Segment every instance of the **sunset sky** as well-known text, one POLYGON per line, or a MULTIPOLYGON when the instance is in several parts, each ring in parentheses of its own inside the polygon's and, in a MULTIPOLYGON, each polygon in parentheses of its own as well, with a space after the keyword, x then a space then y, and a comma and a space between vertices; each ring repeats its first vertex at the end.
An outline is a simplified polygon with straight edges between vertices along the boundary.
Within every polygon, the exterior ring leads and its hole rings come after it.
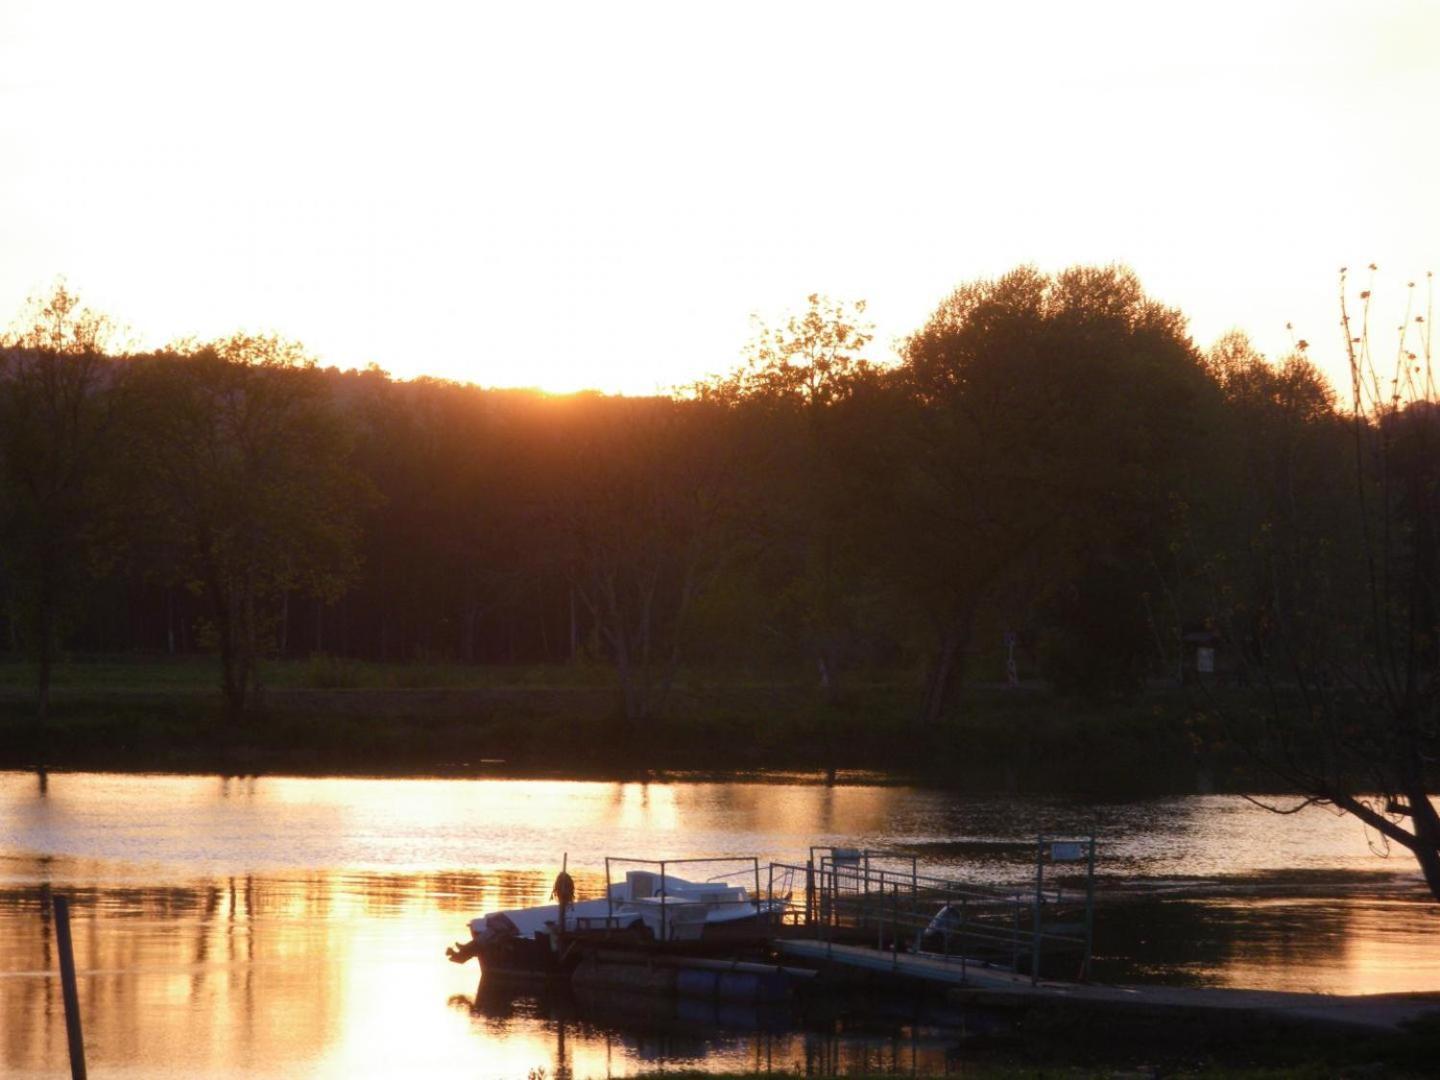
POLYGON ((1237 325, 1273 356, 1289 348, 1288 321, 1332 377, 1341 369, 1334 276, 1341 265, 1380 264, 1376 295, 1394 299, 1440 257, 1440 3, 1418 1, 1193 3, 697 4, 160 3, 0 1, 0 323, 62 273, 85 299, 129 324, 139 345, 247 329, 297 337, 325 362, 499 384, 647 393, 734 366, 751 331, 751 312, 777 319, 816 291, 869 302, 882 357, 958 283, 1031 261, 1048 271, 1079 262, 1128 262, 1155 296, 1185 310, 1201 346, 1237 325))

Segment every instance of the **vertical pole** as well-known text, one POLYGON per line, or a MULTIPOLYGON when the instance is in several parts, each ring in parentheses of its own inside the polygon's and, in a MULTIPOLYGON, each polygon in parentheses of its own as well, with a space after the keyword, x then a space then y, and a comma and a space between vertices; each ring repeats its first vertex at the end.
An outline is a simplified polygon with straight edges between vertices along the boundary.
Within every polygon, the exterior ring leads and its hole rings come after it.
MULTIPOLYGON (((828 961, 833 954, 833 931, 831 925, 834 909, 834 898, 833 891, 826 897, 825 859, 822 855, 820 877, 823 909, 822 910, 821 926, 824 933, 827 947, 826 955, 828 961)), ((833 875, 833 864, 831 870, 833 875)))
POLYGON ((69 1056, 72 1080, 86 1080, 86 1068, 69 917, 69 903, 67 897, 56 895, 53 899, 57 942, 61 973, 62 994, 65 1014, 69 1056))
POLYGON ((838 926, 838 906, 840 881, 838 865, 832 855, 830 865, 830 892, 828 908, 828 918, 832 927, 838 926))
MULTIPOLYGON (((880 944, 876 947, 883 947, 884 904, 886 897, 886 882, 885 873, 882 869, 879 873, 878 889, 879 897, 877 924, 880 944)), ((868 902, 865 909, 868 916, 868 902)), ((868 873, 867 875, 867 891, 868 889, 868 873)))
POLYGON ((805 918, 807 928, 814 925, 815 906, 816 901, 815 888, 814 858, 813 849, 806 865, 806 911, 805 918))
POLYGON ((661 933, 660 938, 662 942, 668 940, 666 897, 666 864, 664 860, 660 862, 661 912, 661 933))
MULTIPOLYGON (((558 918, 560 934, 564 934, 566 930, 566 918, 569 901, 564 890, 556 890, 558 902, 558 918)), ((568 879, 568 851, 562 856, 562 875, 568 879)))
MULTIPOLYGON (((967 980, 967 962, 964 941, 964 934, 967 916, 967 900, 963 897, 960 902, 960 952, 962 983, 967 980)), ((948 939, 947 941, 947 953, 948 951, 948 939)))
POLYGON ((892 960, 892 968, 898 968, 898 944, 899 940, 898 913, 899 884, 895 883, 892 887, 892 936, 891 940, 892 960))
POLYGON ((614 928, 613 899, 611 884, 611 859, 607 856, 605 860, 606 881, 605 894, 607 901, 607 909, 606 928, 607 934, 614 928))
POLYGON ((1033 932, 1031 981, 1034 986, 1038 981, 1041 958, 1041 930, 1043 895, 1042 896, 1043 879, 1044 839, 1042 834, 1037 839, 1036 879, 1033 912, 1032 934, 1033 932))
POLYGON ((1021 898, 1019 893, 1012 898, 1012 969, 1018 976, 1018 967, 1021 935, 1020 928, 1020 914, 1021 898))
MULTIPOLYGON (((761 921, 760 916, 762 910, 760 894, 760 872, 759 868, 758 857, 752 858, 754 869, 755 891, 754 897, 755 901, 757 923, 761 921)), ((773 863, 772 865, 772 884, 773 882, 773 863)))
POLYGON ((768 865, 767 890, 766 898, 769 904, 768 909, 769 917, 766 921, 772 925, 778 925, 782 916, 777 914, 774 904, 774 865, 773 861, 768 865))
POLYGON ((1093 832, 1089 840, 1087 867, 1085 929, 1085 948, 1082 972, 1082 981, 1089 981, 1093 947, 1094 893, 1095 852, 1096 842, 1093 832))

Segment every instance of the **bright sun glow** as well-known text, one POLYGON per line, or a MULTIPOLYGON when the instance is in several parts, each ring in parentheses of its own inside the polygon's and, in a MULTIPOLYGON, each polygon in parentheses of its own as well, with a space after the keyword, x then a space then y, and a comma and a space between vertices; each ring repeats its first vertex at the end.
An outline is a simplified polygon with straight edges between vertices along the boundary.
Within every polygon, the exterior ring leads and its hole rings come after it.
POLYGON ((1394 290, 1428 269, 1440 248, 1434 106, 1440 99, 1440 6, 1426 1, 1281 3, 771 4, 100 3, 12 0, 0 8, 0 207, 0 320, 62 273, 87 300, 130 323, 139 345, 254 328, 295 336, 327 362, 503 385, 650 392, 733 366, 750 331, 750 313, 774 317, 815 291, 869 302, 881 346, 913 329, 955 284, 1031 260, 1047 270, 1078 262, 1128 262, 1156 297, 1184 308, 1200 345, 1238 324, 1271 356, 1289 349, 1288 321, 1333 378, 1341 363, 1333 285, 1338 266, 1378 262, 1394 290))

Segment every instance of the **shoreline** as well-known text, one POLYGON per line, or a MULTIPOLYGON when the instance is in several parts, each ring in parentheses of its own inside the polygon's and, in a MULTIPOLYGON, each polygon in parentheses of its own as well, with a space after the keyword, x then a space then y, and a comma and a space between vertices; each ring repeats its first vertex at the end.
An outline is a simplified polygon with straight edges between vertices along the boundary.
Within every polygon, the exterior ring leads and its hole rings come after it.
MULTIPOLYGON (((1205 710, 1215 697, 1179 687, 1151 687, 1124 701, 1092 703, 1061 698, 1042 688, 971 685, 954 715, 927 727, 914 722, 917 685, 904 671, 850 681, 836 700, 823 700, 814 687, 737 671, 686 673, 656 717, 628 721, 619 713, 619 695, 602 668, 519 669, 356 664, 350 674, 371 685, 303 686, 317 671, 304 660, 270 664, 261 708, 240 719, 227 719, 208 660, 75 661, 58 669, 46 728, 34 724, 34 695, 18 663, 0 664, 0 768, 323 775, 505 775, 579 778, 809 776, 827 779, 859 774, 905 783, 990 793, 1043 793, 1094 796, 1275 792, 1275 783, 1205 725, 1205 710)), ((1226 698, 1244 709, 1250 696, 1231 690, 1226 698)))

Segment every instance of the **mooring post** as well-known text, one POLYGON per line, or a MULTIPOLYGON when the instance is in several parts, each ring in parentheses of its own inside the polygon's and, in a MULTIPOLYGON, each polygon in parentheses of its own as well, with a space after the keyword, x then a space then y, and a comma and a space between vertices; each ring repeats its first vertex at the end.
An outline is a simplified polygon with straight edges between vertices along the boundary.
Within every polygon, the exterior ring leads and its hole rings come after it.
POLYGON ((86 1070, 69 915, 69 905, 68 898, 56 894, 53 903, 61 976, 62 994, 66 1024, 72 1080, 86 1080, 86 1070))

